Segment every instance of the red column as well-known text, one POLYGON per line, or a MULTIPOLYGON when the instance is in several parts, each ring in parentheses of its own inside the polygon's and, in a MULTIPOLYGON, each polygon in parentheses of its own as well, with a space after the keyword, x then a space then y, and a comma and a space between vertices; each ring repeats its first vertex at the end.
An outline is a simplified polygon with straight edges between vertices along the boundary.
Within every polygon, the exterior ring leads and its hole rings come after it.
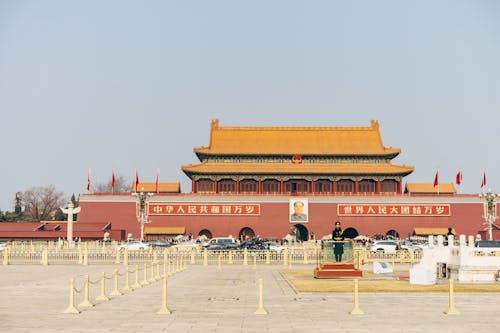
POLYGON ((194 180, 192 180, 192 193, 196 193, 197 192, 196 185, 196 181, 194 180))
POLYGON ((240 191, 240 181, 238 180, 236 180, 236 193, 238 193, 239 195, 240 191))
POLYGON ((311 184, 310 187, 310 193, 314 193, 314 188, 315 190, 314 186, 314 182, 312 179, 310 183, 311 184))
POLYGON ((380 194, 381 184, 379 179, 378 178, 376 184, 376 188, 375 192, 376 194, 380 194))
POLYGON ((359 189, 359 181, 357 180, 356 179, 354 189, 354 193, 358 193, 359 189))
POLYGON ((258 182, 258 191, 256 192, 261 193, 262 193, 262 182, 260 179, 258 182))
POLYGON ((396 193, 401 194, 402 192, 402 180, 399 180, 398 185, 398 189, 397 191, 399 191, 396 193))
POLYGON ((332 193, 336 193, 337 191, 337 181, 333 180, 335 181, 332 181, 332 193))
POLYGON ((217 180, 214 180, 214 192, 217 193, 218 193, 218 184, 217 180))
POLYGON ((280 182, 280 192, 282 195, 285 191, 284 186, 284 182, 282 179, 280 182))

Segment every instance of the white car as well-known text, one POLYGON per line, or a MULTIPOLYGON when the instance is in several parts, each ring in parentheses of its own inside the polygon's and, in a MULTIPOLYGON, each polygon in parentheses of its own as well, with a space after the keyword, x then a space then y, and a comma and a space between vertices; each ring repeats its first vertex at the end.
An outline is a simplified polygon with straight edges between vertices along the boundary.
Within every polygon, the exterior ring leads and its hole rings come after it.
POLYGON ((387 240, 379 240, 381 241, 376 241, 371 245, 370 250, 373 251, 390 252, 394 252, 398 250, 399 249, 399 245, 397 241, 387 240))
POLYGON ((146 243, 139 241, 130 241, 126 243, 119 245, 118 248, 119 250, 123 250, 126 248, 129 250, 146 250, 150 248, 150 245, 146 243))
POLYGON ((0 251, 5 250, 3 249, 7 249, 8 246, 7 243, 0 243, 0 251))

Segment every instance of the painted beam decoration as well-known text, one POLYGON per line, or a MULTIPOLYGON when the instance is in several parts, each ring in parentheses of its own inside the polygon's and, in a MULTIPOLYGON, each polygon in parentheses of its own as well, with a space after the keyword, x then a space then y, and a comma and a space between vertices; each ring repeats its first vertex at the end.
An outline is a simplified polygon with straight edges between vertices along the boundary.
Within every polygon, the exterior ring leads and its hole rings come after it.
POLYGON ((337 215, 340 216, 416 216, 451 216, 451 209, 450 204, 418 204, 339 204, 337 208, 337 215))
POLYGON ((148 215, 170 215, 174 216, 189 215, 203 215, 220 216, 224 215, 237 216, 260 216, 260 204, 250 203, 170 203, 149 203, 148 210, 148 215))

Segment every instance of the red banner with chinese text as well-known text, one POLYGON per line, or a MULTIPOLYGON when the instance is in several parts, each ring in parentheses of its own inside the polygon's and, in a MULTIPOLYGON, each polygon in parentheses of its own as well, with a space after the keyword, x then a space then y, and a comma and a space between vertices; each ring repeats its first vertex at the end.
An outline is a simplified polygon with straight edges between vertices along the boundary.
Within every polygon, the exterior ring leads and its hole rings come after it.
POLYGON ((451 208, 449 204, 339 204, 337 210, 338 216, 451 216, 451 208))
POLYGON ((248 203, 241 203, 237 204, 231 203, 149 203, 148 210, 148 215, 211 215, 218 216, 222 215, 241 216, 260 216, 260 204, 248 203))

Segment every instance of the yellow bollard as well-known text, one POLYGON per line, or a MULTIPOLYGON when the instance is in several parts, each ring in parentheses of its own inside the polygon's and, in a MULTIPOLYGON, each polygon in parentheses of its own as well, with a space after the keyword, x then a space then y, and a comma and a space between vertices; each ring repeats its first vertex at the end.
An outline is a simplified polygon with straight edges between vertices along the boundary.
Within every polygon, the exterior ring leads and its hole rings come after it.
POLYGON ((195 263, 195 251, 191 251, 190 256, 191 254, 191 262, 190 262, 193 266, 195 263))
POLYGON ((461 313, 455 308, 454 301, 454 296, 453 279, 450 278, 449 281, 449 306, 448 308, 444 313, 448 315, 458 315, 461 313))
POLYGON ((155 282, 154 264, 153 261, 152 263, 151 261, 150 272, 150 277, 148 281, 151 283, 155 282))
POLYGON ((161 308, 157 311, 157 314, 169 314, 172 312, 168 309, 167 304, 167 280, 165 276, 163 279, 162 298, 162 304, 161 308))
POLYGON ((248 251, 245 247, 244 252, 243 265, 246 266, 248 265, 248 251))
POLYGON ((9 265, 8 259, 9 255, 8 251, 9 251, 7 247, 5 250, 4 248, 3 255, 3 264, 4 266, 9 265))
POLYGON ((64 312, 65 313, 79 314, 81 312, 75 307, 74 302, 74 278, 70 279, 70 291, 69 304, 68 308, 65 309, 64 312))
POLYGON ((350 313, 351 314, 355 315, 364 314, 364 313, 359 307, 358 287, 358 279, 355 279, 354 282, 354 306, 350 313))
POLYGON ((139 282, 139 269, 137 264, 135 267, 135 281, 133 285, 132 286, 133 289, 139 289, 141 288, 141 284, 139 282))
POLYGON ((42 256, 41 263, 43 266, 47 266, 48 264, 48 250, 46 247, 42 252, 42 256))
POLYGON ((253 265, 253 269, 256 269, 257 265, 256 264, 257 258, 256 257, 256 253, 254 256, 253 265))
POLYGON ((132 289, 129 283, 129 266, 126 266, 125 277, 125 287, 121 290, 124 291, 128 291, 126 292, 132 291, 132 289))
POLYGON ((84 300, 79 304, 77 305, 80 307, 93 307, 94 305, 94 304, 90 302, 89 295, 89 276, 87 273, 84 278, 84 300))
POLYGON ((141 283, 142 287, 143 286, 149 285, 149 283, 147 279, 147 265, 148 264, 144 263, 143 272, 143 281, 141 283))
POLYGON ((288 266, 288 251, 286 248, 283 252, 283 260, 284 260, 283 264, 286 266, 288 266))
POLYGON ((268 249, 265 253, 266 257, 266 262, 264 263, 269 264, 270 264, 270 252, 268 249))
POLYGON ((218 270, 221 270, 222 267, 221 262, 221 255, 219 252, 218 261, 218 270))
POLYGON ((116 250, 116 257, 115 264, 119 264, 120 263, 120 259, 121 253, 120 248, 117 247, 116 250))
POLYGON ((96 300, 101 301, 108 301, 110 300, 109 297, 106 296, 105 291, 105 282, 106 278, 105 276, 105 272, 102 272, 101 277, 101 281, 100 294, 96 299, 96 300))
POLYGON ((114 290, 109 294, 113 296, 118 296, 122 295, 118 288, 118 269, 115 269, 114 272, 114 290))
POLYGON ((233 263, 233 250, 230 250, 228 254, 229 256, 228 260, 228 264, 232 265, 233 263))
MULTIPOLYGON (((86 246, 85 246, 83 257, 83 265, 87 266, 88 264, 88 250, 86 246)), ((86 245, 86 243, 84 244, 86 245)))
POLYGON ((304 255, 303 264, 308 264, 308 254, 306 250, 304 250, 304 255))
POLYGON ((203 257, 204 259, 203 264, 204 266, 208 266, 208 253, 206 247, 204 250, 203 257))
POLYGON ((263 315, 267 315, 268 313, 265 309, 263 305, 263 279, 261 278, 259 278, 259 304, 257 309, 254 313, 254 314, 263 315))
POLYGON ((124 252, 124 256, 123 261, 125 266, 128 266, 129 260, 129 252, 127 247, 125 247, 124 252))

